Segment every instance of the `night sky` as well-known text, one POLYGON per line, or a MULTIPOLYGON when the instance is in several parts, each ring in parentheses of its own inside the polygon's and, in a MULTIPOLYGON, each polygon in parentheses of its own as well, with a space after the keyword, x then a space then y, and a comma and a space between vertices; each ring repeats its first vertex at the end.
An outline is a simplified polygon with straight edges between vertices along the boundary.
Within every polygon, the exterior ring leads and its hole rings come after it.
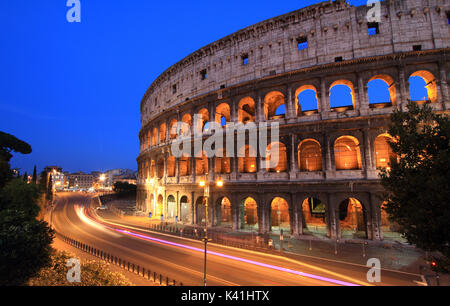
MULTIPOLYGON (((137 168, 136 159, 139 153, 138 132, 140 128, 140 101, 152 81, 167 68, 199 48, 252 24, 316 3, 321 1, 275 1, 271 0, 245 1, 230 0, 224 1, 163 1, 135 0, 131 1, 81 0, 81 23, 68 23, 66 19, 66 0, 1 0, 0 5, 0 68, 0 130, 14 135, 30 144, 34 152, 29 155, 15 154, 10 165, 31 173, 35 164, 39 170, 48 165, 59 165, 66 171, 103 171, 115 168, 137 168)), ((367 2, 354 0, 350 4, 359 5, 367 2)))

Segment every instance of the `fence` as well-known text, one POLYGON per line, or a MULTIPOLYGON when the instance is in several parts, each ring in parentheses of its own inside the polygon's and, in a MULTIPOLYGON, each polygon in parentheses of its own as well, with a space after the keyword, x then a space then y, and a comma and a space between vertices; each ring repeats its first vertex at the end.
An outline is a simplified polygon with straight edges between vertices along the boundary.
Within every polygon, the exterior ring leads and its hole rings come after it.
POLYGON ((160 285, 173 286, 183 286, 183 282, 178 282, 175 280, 156 272, 156 271, 136 264, 116 256, 108 252, 95 248, 91 246, 68 237, 59 233, 55 233, 60 239, 68 244, 85 252, 91 255, 99 258, 107 262, 118 266, 123 269, 136 274, 144 278, 160 285))

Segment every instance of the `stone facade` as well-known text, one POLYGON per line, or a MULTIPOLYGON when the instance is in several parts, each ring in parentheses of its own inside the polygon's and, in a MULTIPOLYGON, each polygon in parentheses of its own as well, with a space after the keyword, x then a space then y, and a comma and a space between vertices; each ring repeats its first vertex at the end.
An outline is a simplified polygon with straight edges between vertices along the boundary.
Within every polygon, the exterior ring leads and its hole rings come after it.
POLYGON ((381 203, 379 196, 383 191, 379 183, 377 167, 390 158, 384 140, 390 114, 395 107, 405 108, 410 96, 408 83, 410 76, 418 76, 425 80, 428 98, 417 103, 428 103, 438 112, 448 113, 450 108, 448 87, 450 34, 449 17, 450 5, 445 0, 385 0, 381 6, 381 18, 375 35, 368 34, 367 12, 367 6, 353 7, 342 1, 324 2, 253 25, 202 48, 171 67, 155 80, 141 101, 141 121, 138 190, 138 208, 173 220, 175 215, 185 223, 200 223, 202 219, 197 210, 202 204, 203 189, 197 185, 207 171, 212 182, 219 178, 225 182, 222 188, 211 185, 209 221, 214 226, 221 224, 221 214, 230 214, 233 230, 245 229, 247 220, 258 219, 256 228, 261 232, 283 228, 278 223, 288 215, 286 229, 295 235, 305 234, 310 228, 305 226, 306 220, 323 220, 324 235, 333 238, 343 237, 343 228, 349 221, 348 212, 360 210, 366 239, 383 240, 381 203), (185 159, 172 157, 170 149, 174 136, 171 128, 175 122, 191 122, 195 114, 200 114, 207 121, 242 122, 246 120, 258 122, 277 121, 280 125, 280 143, 283 149, 283 164, 274 172, 261 167, 261 156, 253 160, 231 157, 227 159, 185 159), (367 84, 375 78, 388 84, 390 100, 383 103, 369 103, 367 84), (330 108, 330 90, 337 85, 346 85, 351 92, 352 102, 345 107, 330 108), (297 97, 305 90, 314 90, 317 98, 317 108, 312 111, 302 111, 297 97), (246 216, 245 199, 251 197, 257 205, 256 216, 246 216), (313 201, 323 203, 324 211, 313 213, 313 201), (274 107, 285 104, 285 115, 274 115, 274 107), (231 203, 229 212, 224 212, 225 203, 231 203), (309 202, 310 212, 304 199, 316 199, 309 202), (306 49, 297 45, 306 41, 306 49), (287 210, 281 209, 283 200, 287 210), (280 211, 277 222, 276 208, 280 211))

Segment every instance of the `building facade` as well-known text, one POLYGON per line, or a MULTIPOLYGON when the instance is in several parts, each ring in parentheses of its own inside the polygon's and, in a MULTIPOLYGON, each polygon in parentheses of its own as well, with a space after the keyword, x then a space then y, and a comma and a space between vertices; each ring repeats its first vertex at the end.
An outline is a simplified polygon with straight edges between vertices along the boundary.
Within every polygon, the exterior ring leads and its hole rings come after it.
POLYGON ((76 172, 78 173, 73 173, 68 176, 69 185, 69 189, 70 188, 81 190, 85 190, 89 189, 93 187, 94 180, 94 176, 90 174, 88 174, 81 172, 76 172))
MULTIPOLYGON (((405 109, 410 100, 420 104, 429 104, 436 112, 449 114, 450 2, 442 0, 386 0, 381 3, 380 20, 367 19, 369 6, 352 7, 344 1, 325 2, 264 21, 239 31, 200 49, 169 68, 152 83, 141 101, 140 153, 138 159, 138 209, 170 221, 178 220, 188 224, 202 224, 206 221, 204 190, 198 183, 206 179, 210 185, 208 223, 212 226, 227 226, 235 230, 256 230, 262 233, 284 230, 296 235, 314 234, 334 238, 360 238, 381 240, 395 235, 395 225, 390 224, 383 210, 380 197, 383 191, 378 178, 379 168, 388 167, 389 157, 394 157, 387 142, 390 138, 387 132, 390 114, 396 108, 405 109), (179 157, 173 156, 172 145, 182 133, 194 141, 194 115, 200 116, 204 142, 210 134, 205 127, 208 122, 215 122, 225 127, 231 123, 279 123, 279 139, 268 143, 267 150, 276 147, 279 159, 277 166, 266 168, 267 156, 251 154, 259 149, 249 142, 243 147, 221 157, 196 156, 192 154, 179 157), (387 96, 386 100, 373 99, 370 94, 370 85, 377 81, 387 96), (410 85, 413 79, 422 79, 425 95, 418 99, 410 85), (334 92, 338 87, 347 90, 347 99, 335 99, 334 92), (311 92, 316 104, 312 107, 304 105, 304 95, 311 92), (190 132, 177 128, 179 122, 186 123, 190 132), (218 187, 213 183, 219 179, 224 181, 223 187, 218 187)), ((237 141, 238 133, 233 133, 233 142, 237 141)))

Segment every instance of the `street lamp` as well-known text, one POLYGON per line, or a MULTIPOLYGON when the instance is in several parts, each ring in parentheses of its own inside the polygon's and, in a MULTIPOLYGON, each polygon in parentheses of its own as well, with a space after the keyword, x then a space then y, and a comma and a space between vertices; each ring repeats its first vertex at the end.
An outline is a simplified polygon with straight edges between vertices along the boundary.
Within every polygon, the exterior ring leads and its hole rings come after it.
MULTIPOLYGON (((203 240, 204 242, 204 285, 205 287, 207 285, 206 280, 207 271, 206 273, 207 254, 207 248, 208 236, 207 232, 208 218, 208 204, 210 189, 209 175, 207 172, 205 175, 205 179, 199 182, 199 186, 204 188, 205 210, 205 236, 203 240)), ((216 186, 219 187, 223 187, 224 183, 222 179, 219 178, 216 182, 216 186)))

